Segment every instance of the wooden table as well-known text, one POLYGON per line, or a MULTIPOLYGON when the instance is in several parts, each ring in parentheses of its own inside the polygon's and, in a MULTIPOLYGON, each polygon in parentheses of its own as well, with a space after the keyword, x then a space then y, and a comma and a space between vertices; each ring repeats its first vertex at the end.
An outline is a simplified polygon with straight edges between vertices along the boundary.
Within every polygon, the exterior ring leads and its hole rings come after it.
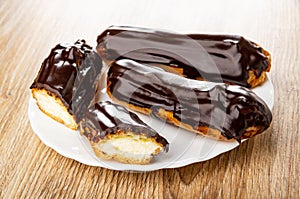
POLYGON ((241 1, 237 0, 217 1, 164 1, 160 0, 144 1, 85 1, 34 1, 0 0, 0 160, 0 198, 105 198, 109 197, 124 198, 261 198, 299 198, 300 126, 299 108, 300 98, 300 0, 277 1, 267 0, 261 1, 257 0, 241 1), (118 172, 101 168, 88 166, 62 156, 43 144, 32 130, 27 116, 28 100, 30 96, 29 87, 36 75, 43 60, 57 43, 68 41, 72 42, 80 38, 85 38, 91 45, 95 45, 96 36, 111 24, 122 24, 167 29, 183 32, 224 32, 243 35, 259 43, 272 53, 273 63, 270 75, 275 88, 274 120, 270 131, 247 141, 237 148, 208 161, 194 164, 176 169, 168 169, 145 173, 118 172))

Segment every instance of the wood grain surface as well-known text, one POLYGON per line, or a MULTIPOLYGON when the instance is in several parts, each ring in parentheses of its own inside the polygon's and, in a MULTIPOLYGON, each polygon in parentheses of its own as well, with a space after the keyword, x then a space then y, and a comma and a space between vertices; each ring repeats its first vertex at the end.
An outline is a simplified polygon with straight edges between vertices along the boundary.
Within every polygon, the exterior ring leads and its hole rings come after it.
POLYGON ((262 1, 256 0, 242 1, 238 0, 216 1, 170 1, 157 0, 147 1, 110 0, 102 1, 66 1, 0 0, 0 198, 200 198, 300 198, 299 184, 300 141, 299 122, 300 105, 300 0, 277 1, 267 0, 262 1), (29 87, 36 75, 43 60, 57 43, 68 41, 72 42, 80 38, 86 39, 92 45, 96 45, 96 36, 111 24, 132 25, 146 27, 167 29, 183 32, 214 32, 240 34, 259 43, 271 52, 273 61, 270 75, 275 88, 275 104, 273 110, 274 118, 272 127, 269 131, 245 142, 233 150, 208 161, 194 164, 176 169, 168 169, 142 173, 119 172, 85 165, 64 157, 42 143, 32 130, 27 116, 28 102, 30 95, 29 87))

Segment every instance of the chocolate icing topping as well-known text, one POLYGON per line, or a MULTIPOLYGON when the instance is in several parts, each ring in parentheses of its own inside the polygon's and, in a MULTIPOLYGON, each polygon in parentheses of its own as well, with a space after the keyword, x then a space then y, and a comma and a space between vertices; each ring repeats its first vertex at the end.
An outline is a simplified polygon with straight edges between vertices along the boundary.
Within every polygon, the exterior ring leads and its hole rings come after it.
POLYGON ((51 51, 49 56, 45 59, 37 76, 30 88, 44 88, 57 96, 65 105, 70 113, 75 115, 77 122, 81 119, 82 115, 87 109, 95 95, 96 89, 97 79, 102 67, 102 61, 98 54, 92 50, 92 48, 86 44, 85 40, 78 40, 73 44, 65 43, 56 45, 51 51))
POLYGON ((269 127, 272 119, 272 115, 267 105, 253 92, 249 89, 239 86, 230 85, 219 83, 192 80, 166 72, 159 68, 144 65, 131 60, 122 59, 117 61, 112 64, 108 72, 107 83, 108 87, 106 91, 115 98, 119 100, 142 108, 151 109, 153 115, 158 116, 159 109, 163 109, 173 114, 173 117, 185 124, 189 124, 192 128, 196 130, 200 127, 208 127, 219 130, 223 136, 229 139, 234 138, 239 141, 248 136, 244 134, 249 127, 258 127, 257 134, 262 132, 269 127))
POLYGON ((162 137, 154 130, 146 124, 134 113, 129 111, 124 107, 120 105, 115 104, 108 101, 102 101, 89 108, 80 124, 81 129, 85 132, 82 133, 90 140, 96 143, 101 139, 102 139, 109 134, 116 134, 120 130, 126 132, 131 132, 140 135, 145 135, 146 137, 155 139, 159 143, 163 145, 167 150, 168 144, 167 140, 162 137), (90 131, 85 131, 87 127, 90 131))
POLYGON ((268 71, 270 63, 268 57, 263 53, 263 49, 254 43, 240 36, 228 35, 189 34, 187 35, 141 28, 121 26, 112 26, 97 37, 97 50, 104 58, 110 61, 126 58, 134 60, 139 62, 151 64, 166 65, 175 68, 184 70, 182 75, 188 78, 195 79, 205 79, 209 81, 230 83, 247 87, 251 87, 247 81, 249 77, 248 71, 252 70, 258 78, 263 71, 268 71))

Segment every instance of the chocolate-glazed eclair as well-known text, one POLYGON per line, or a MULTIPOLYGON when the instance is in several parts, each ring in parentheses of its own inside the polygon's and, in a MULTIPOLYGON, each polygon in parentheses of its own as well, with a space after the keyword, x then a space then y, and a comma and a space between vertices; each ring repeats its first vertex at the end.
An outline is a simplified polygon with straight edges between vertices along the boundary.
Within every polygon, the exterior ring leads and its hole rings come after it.
POLYGON ((108 101, 106 101, 97 103, 89 108, 82 120, 79 123, 80 133, 88 139, 96 155, 101 158, 112 159, 125 163, 134 164, 146 164, 150 163, 154 155, 156 155, 163 151, 168 151, 168 144, 167 140, 160 136, 156 131, 151 128, 141 120, 139 118, 135 113, 129 111, 124 107, 120 105, 114 104, 108 101))
POLYGON ((200 134, 222 140, 229 140, 233 138, 238 141, 242 139, 248 138, 263 132, 270 126, 272 118, 271 112, 265 102, 261 99, 252 91, 244 87, 220 83, 192 80, 170 73, 168 73, 157 67, 150 67, 131 60, 122 59, 115 62, 111 65, 107 75, 107 93, 113 100, 123 105, 136 111, 150 115, 151 114, 172 124, 200 134))
POLYGON ((261 47, 253 42, 248 40, 241 36, 229 35, 191 34, 184 35, 175 33, 142 28, 122 26, 111 26, 97 37, 97 50, 107 62, 125 58, 140 62, 158 66, 170 72, 174 72, 187 78, 241 85, 249 88, 257 86, 266 80, 266 72, 270 72, 271 62, 270 54, 261 47))
POLYGON ((74 44, 66 43, 58 44, 51 50, 50 55, 46 58, 42 64, 38 74, 30 88, 33 96, 36 100, 37 104, 42 111, 54 119, 64 124, 71 129, 77 129, 77 124, 95 96, 97 81, 96 81, 100 73, 102 66, 102 61, 98 54, 92 50, 92 48, 86 44, 85 40, 77 40, 74 44))

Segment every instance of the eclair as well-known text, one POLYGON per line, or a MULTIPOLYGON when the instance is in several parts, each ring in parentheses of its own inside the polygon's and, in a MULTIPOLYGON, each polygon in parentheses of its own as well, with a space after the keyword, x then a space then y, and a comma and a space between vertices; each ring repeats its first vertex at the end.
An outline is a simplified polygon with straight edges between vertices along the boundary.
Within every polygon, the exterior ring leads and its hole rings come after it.
POLYGON ((172 72, 190 79, 204 80, 238 85, 250 88, 257 86, 263 83, 267 78, 266 74, 270 71, 271 65, 271 58, 269 52, 257 44, 241 36, 235 35, 199 34, 179 34, 170 32, 143 28, 124 26, 111 26, 97 37, 97 50, 107 64, 119 59, 130 59, 141 63, 145 63, 149 66, 158 66, 169 72, 172 72))
POLYGON ((251 90, 241 86, 202 81, 192 80, 167 72, 157 67, 150 67, 125 58, 112 63, 107 75, 107 93, 114 101, 133 110, 149 115, 153 115, 171 124, 205 136, 208 136, 220 140, 240 140, 252 137, 263 132, 270 126, 272 119, 272 114, 266 103, 251 90))
POLYGON ((101 158, 108 159, 113 159, 123 163, 134 164, 149 164, 155 155, 168 150, 168 143, 166 139, 161 136, 154 130, 142 121, 135 113, 128 111, 125 107, 106 101, 102 101, 90 107, 89 109, 85 114, 83 118, 79 123, 79 127, 81 134, 87 138, 91 145, 96 155, 101 158))
POLYGON ((82 118, 82 114, 86 111, 88 107, 91 103, 95 96, 98 78, 102 67, 102 61, 98 54, 92 50, 92 48, 83 40, 77 40, 74 44, 68 43, 57 44, 51 51, 49 56, 44 60, 37 76, 31 86, 32 95, 41 111, 57 121, 74 130, 78 128, 78 121, 82 118))

